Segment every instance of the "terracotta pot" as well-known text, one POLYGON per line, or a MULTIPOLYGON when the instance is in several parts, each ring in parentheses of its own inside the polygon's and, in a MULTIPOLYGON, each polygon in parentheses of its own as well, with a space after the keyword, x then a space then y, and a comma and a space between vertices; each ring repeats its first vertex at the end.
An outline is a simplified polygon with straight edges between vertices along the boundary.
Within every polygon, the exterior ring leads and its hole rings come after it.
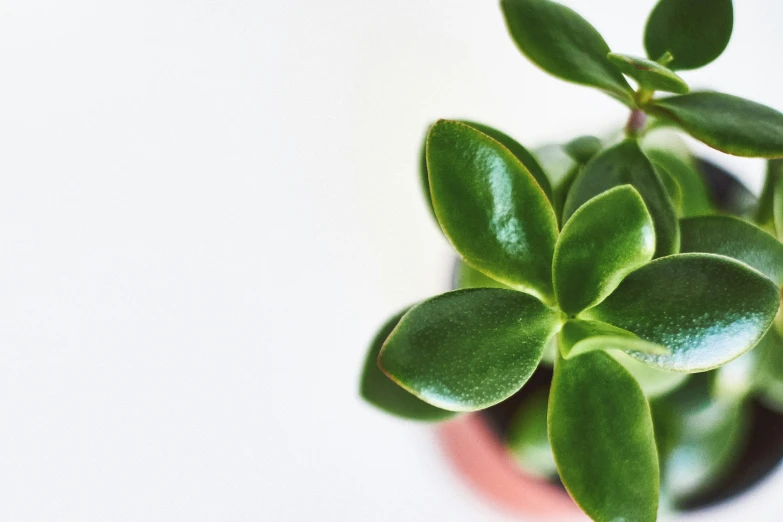
POLYGON ((542 479, 523 474, 480 414, 469 414, 439 425, 437 434, 446 455, 455 469, 475 490, 507 511, 523 516, 527 520, 534 518, 548 521, 582 521, 587 519, 564 490, 542 479))

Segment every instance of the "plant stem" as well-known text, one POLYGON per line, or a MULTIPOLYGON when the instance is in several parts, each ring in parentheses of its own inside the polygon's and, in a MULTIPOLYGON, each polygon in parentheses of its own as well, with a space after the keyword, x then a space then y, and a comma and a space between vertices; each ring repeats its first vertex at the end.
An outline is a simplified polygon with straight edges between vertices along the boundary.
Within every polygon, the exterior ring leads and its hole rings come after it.
POLYGON ((647 121, 647 115, 642 110, 634 109, 631 113, 625 129, 626 136, 630 138, 637 138, 644 132, 647 121))

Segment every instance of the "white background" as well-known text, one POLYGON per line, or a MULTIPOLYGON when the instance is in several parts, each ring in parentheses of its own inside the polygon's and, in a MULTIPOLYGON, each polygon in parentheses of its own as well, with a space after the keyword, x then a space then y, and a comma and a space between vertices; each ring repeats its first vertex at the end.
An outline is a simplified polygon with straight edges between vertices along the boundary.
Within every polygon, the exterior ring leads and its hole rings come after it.
MULTIPOLYGON (((376 327, 397 308, 445 289, 452 253, 428 217, 416 176, 417 153, 426 124, 439 117, 465 117, 500 127, 531 147, 585 133, 603 133, 623 124, 625 109, 601 94, 548 77, 521 57, 507 36, 497 2, 445 0, 378 1, 164 0, 106 1, 4 0, 0 6, 0 417, 0 519, 12 521, 326 521, 506 520, 455 479, 435 445, 431 428, 398 421, 368 407, 358 399, 357 380, 365 348, 376 327)), ((715 87, 783 109, 781 65, 783 2, 743 0, 737 8, 734 40, 722 59, 705 70, 682 75, 695 87, 715 87)), ((641 31, 653 0, 568 0, 594 24, 616 51, 641 54, 641 31)), ((783 505, 779 479, 751 497, 754 512, 735 508, 725 520, 775 520, 783 505)), ((740 170, 751 187, 758 189, 761 162, 716 158, 740 170)))

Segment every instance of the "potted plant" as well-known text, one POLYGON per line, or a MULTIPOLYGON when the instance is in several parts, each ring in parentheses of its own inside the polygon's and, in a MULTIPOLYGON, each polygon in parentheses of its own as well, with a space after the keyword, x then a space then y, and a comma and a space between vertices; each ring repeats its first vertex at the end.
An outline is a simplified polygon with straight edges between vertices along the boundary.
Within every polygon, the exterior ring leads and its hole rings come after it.
MULTIPOLYGON (((510 34, 523 54, 545 71, 567 81, 599 89, 628 107, 630 115, 622 135, 612 139, 585 137, 532 153, 503 132, 475 122, 440 120, 430 128, 425 142, 422 171, 426 196, 438 224, 460 257, 455 273, 455 289, 399 312, 382 327, 368 350, 360 392, 370 403, 401 417, 425 421, 464 420, 445 424, 494 434, 528 479, 520 493, 532 491, 548 502, 561 502, 560 483, 584 513, 594 520, 656 521, 660 508, 699 506, 700 498, 730 495, 726 480, 739 459, 750 458, 747 449, 754 433, 769 434, 752 423, 757 408, 783 411, 783 320, 780 311, 783 271, 783 163, 783 115, 776 110, 732 95, 709 91, 693 92, 676 71, 699 68, 715 60, 727 46, 734 25, 731 0, 660 0, 649 17, 644 37, 647 58, 613 53, 595 28, 571 9, 548 0, 502 0, 502 8, 510 34), (681 131, 726 154, 770 159, 763 192, 758 201, 728 174, 691 155, 679 142, 659 137, 681 131)), ((456 447, 481 439, 461 436, 452 432, 456 447)))

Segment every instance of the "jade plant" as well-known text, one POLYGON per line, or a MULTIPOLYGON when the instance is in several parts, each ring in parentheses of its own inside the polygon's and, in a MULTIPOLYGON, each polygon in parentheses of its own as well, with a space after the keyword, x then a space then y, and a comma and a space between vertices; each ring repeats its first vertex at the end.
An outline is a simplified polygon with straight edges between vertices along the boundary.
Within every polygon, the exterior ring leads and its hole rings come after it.
POLYGON ((503 132, 475 122, 440 120, 428 130, 421 170, 426 196, 440 229, 459 255, 455 289, 401 310, 380 329, 367 357, 360 390, 365 399, 388 412, 413 420, 438 421, 488 408, 521 393, 535 371, 551 367, 551 386, 523 398, 505 436, 509 451, 526 471, 559 480, 584 512, 595 521, 655 521, 661 504, 676 506, 682 495, 702 489, 727 469, 743 446, 751 398, 783 411, 783 321, 779 313, 783 273, 783 159, 783 116, 780 112, 760 104, 716 91, 692 91, 678 72, 706 66, 725 50, 733 29, 733 8, 731 0, 661 0, 650 14, 643 37, 647 58, 612 52, 597 30, 573 10, 549 0, 502 0, 501 5, 511 37, 523 55, 546 72, 564 80, 599 89, 629 108, 628 124, 614 138, 583 137, 532 153, 503 132), (763 194, 748 205, 732 205, 717 201, 694 157, 673 134, 684 133, 726 154, 769 159, 763 194))

